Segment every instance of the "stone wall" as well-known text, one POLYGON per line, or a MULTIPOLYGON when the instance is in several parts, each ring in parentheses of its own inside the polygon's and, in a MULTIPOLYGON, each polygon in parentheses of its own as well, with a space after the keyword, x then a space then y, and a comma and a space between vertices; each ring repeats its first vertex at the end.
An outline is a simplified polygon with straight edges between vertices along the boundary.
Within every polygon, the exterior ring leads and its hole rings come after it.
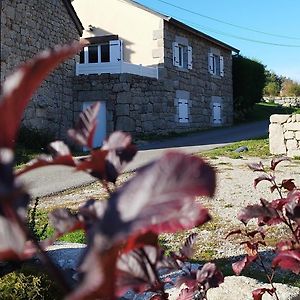
POLYGON ((286 155, 290 157, 300 156, 300 114, 295 114, 293 115, 273 115, 270 117, 269 134, 270 154, 281 154, 286 155))
MULTIPOLYGON (((1 82, 21 63, 31 58, 40 51, 58 44, 66 43, 74 40, 78 40, 80 35, 62 0, 28 0, 24 1, 14 0, 1 0, 1 82)), ((47 78, 35 95, 24 115, 23 124, 28 127, 50 132, 58 137, 65 132, 72 124, 73 99, 72 78, 75 73, 75 59, 70 59, 63 64, 47 78)))
POLYGON ((266 102, 273 102, 277 104, 279 104, 283 106, 292 107, 300 107, 300 97, 263 97, 263 101, 266 102))
POLYGON ((108 134, 115 130, 123 130, 129 132, 134 135, 141 134, 163 134, 169 132, 184 132, 201 128, 208 128, 210 124, 204 122, 208 120, 206 108, 197 110, 198 117, 201 122, 192 122, 187 126, 181 126, 176 116, 177 109, 175 101, 177 90, 172 86, 168 85, 168 81, 160 80, 128 74, 103 74, 99 75, 82 75, 74 78, 74 120, 82 110, 83 102, 96 101, 106 101, 107 133, 108 134))
POLYGON ((163 68, 160 73, 160 78, 164 78, 168 81, 168 86, 173 89, 188 91, 192 102, 191 119, 194 127, 202 127, 208 124, 212 125, 212 103, 216 97, 221 97, 222 107, 221 111, 222 125, 231 125, 233 120, 233 102, 232 79, 232 55, 231 51, 210 42, 194 34, 190 33, 167 22, 164 22, 164 63, 163 68), (191 70, 175 67, 173 64, 173 55, 172 42, 181 40, 187 41, 188 45, 193 47, 193 66, 191 70), (216 52, 224 58, 224 77, 209 74, 208 67, 208 54, 211 52, 216 52))

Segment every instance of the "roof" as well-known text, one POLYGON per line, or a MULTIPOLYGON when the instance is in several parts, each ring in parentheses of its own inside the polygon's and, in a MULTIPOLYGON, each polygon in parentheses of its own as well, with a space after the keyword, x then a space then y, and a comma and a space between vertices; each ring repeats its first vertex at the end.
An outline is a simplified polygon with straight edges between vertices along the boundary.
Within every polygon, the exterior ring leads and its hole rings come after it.
POLYGON ((150 8, 135 1, 131 0, 122 0, 134 6, 149 12, 163 19, 173 25, 177 27, 187 31, 193 34, 211 42, 218 45, 219 46, 237 53, 241 52, 240 51, 240 50, 223 42, 208 35, 196 29, 185 24, 174 18, 160 13, 150 8))
POLYGON ((73 7, 71 3, 71 0, 64 0, 62 1, 66 8, 75 25, 80 36, 82 36, 83 30, 84 28, 82 24, 73 7))

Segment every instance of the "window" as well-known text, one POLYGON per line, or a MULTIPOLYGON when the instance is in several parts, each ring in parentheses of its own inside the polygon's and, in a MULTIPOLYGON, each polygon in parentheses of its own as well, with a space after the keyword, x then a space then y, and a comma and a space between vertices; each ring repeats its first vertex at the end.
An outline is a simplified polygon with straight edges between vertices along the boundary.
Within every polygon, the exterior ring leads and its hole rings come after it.
POLYGON ((88 63, 97 63, 98 61, 98 46, 96 45, 92 45, 88 47, 88 63))
POLYGON ((174 42, 173 45, 173 65, 180 68, 188 69, 192 69, 192 47, 190 46, 183 45, 176 42, 174 42))
POLYGON ((95 63, 120 62, 119 61, 123 60, 122 41, 120 40, 116 40, 100 44, 94 44, 86 47, 81 51, 80 56, 80 64, 95 63))
POLYGON ((224 75, 224 61, 223 56, 221 56, 211 53, 209 53, 208 58, 208 69, 210 74, 223 77, 224 75))
POLYGON ((179 123, 187 123, 189 122, 188 111, 188 100, 186 99, 178 99, 178 119, 179 123))

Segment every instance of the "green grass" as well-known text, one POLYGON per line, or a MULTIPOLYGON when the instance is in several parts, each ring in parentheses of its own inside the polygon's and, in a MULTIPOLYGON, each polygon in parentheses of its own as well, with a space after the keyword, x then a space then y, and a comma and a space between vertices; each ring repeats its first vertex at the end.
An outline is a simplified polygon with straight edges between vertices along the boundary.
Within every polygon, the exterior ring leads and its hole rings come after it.
POLYGON ((267 120, 273 114, 291 114, 300 113, 300 108, 284 107, 274 103, 268 103, 262 102, 254 105, 254 107, 250 114, 249 114, 247 119, 246 122, 252 121, 267 120))
POLYGON ((269 140, 265 137, 261 137, 261 138, 246 140, 238 142, 232 144, 227 146, 201 152, 200 155, 214 159, 218 157, 223 156, 236 159, 246 157, 257 157, 264 158, 270 156, 269 149, 269 140), (234 151, 241 146, 246 146, 248 149, 248 151, 241 152, 239 153, 234 151))
MULTIPOLYGON (((35 217, 34 233, 38 239, 42 240, 52 236, 54 233, 54 228, 49 224, 48 223, 48 214, 51 210, 37 209, 35 217)), ((58 239, 60 240, 58 241, 62 241, 74 243, 86 243, 86 239, 85 234, 83 230, 77 230, 77 231, 67 234, 58 239)), ((32 219, 30 215, 29 219, 32 219)))

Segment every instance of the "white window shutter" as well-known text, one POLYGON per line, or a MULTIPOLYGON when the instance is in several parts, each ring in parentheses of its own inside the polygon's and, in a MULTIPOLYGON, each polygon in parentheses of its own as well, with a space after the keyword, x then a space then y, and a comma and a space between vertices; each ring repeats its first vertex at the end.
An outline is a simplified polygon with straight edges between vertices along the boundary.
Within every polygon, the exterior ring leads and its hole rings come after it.
POLYGON ((223 78, 224 74, 224 60, 223 56, 220 56, 220 76, 222 76, 223 78))
POLYGON ((178 67, 179 65, 179 46, 177 42, 173 42, 173 65, 178 67))
POLYGON ((208 56, 208 70, 210 74, 214 74, 214 69, 213 65, 214 65, 213 63, 214 57, 212 53, 209 53, 208 56))
POLYGON ((192 56, 192 47, 190 46, 188 46, 188 53, 187 51, 188 57, 188 69, 192 69, 193 65, 192 56))
POLYGON ((189 122, 188 113, 188 100, 184 99, 179 99, 178 102, 178 114, 179 122, 182 123, 187 123, 189 122))
POLYGON ((115 62, 120 62, 122 58, 121 55, 121 45, 120 40, 114 40, 109 42, 110 46, 110 62, 117 63, 115 62))
POLYGON ((221 116, 221 104, 219 103, 213 103, 213 124, 220 124, 222 123, 221 116))

